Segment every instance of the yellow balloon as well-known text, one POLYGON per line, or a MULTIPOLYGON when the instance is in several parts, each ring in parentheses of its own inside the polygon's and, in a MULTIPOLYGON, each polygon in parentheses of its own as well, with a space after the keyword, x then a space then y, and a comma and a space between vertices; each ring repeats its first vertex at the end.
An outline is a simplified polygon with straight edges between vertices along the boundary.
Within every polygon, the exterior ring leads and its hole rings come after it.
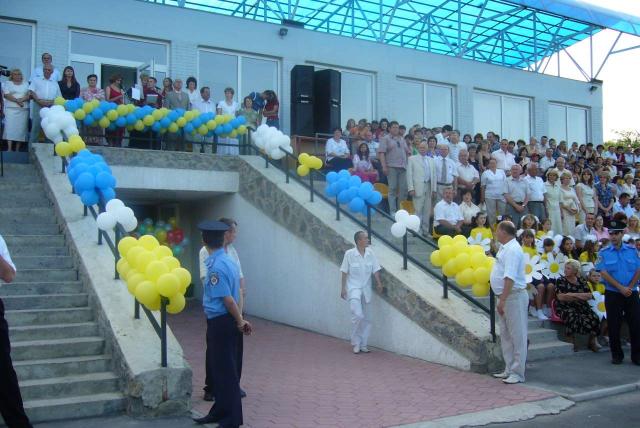
POLYGON ((167 115, 170 111, 168 108, 164 107, 163 107, 158 110, 161 112, 162 116, 163 117, 167 115))
POLYGON ((176 124, 181 128, 185 126, 187 122, 187 121, 184 117, 180 117, 176 120, 176 124))
POLYGON ((137 285, 135 292, 135 296, 138 301, 144 305, 147 306, 152 303, 157 299, 159 299, 159 296, 155 288, 153 283, 149 281, 143 281, 137 285))
POLYGON ((452 245, 448 245, 440 248, 440 257, 443 264, 444 264, 450 260, 451 258, 455 256, 455 251, 453 246, 452 245))
POLYGON ((191 111, 193 115, 193 117, 195 117, 200 116, 201 112, 197 109, 192 109, 191 111))
POLYGON ((64 105, 66 101, 63 97, 59 96, 54 99, 54 104, 57 105, 64 105))
POLYGON ((319 158, 314 156, 312 168, 317 170, 321 169, 323 165, 323 163, 321 159, 319 158))
POLYGON ((193 111, 186 111, 183 116, 184 117, 186 121, 191 121, 194 117, 193 111))
POLYGON ((130 265, 126 259, 124 258, 120 258, 116 264, 116 269, 122 279, 126 279, 126 278, 128 274, 131 270, 132 269, 130 265))
POLYGON ((174 133, 175 133, 179 130, 179 126, 175 123, 171 123, 168 128, 169 132, 174 133))
POLYGON ((82 120, 86 117, 86 113, 84 109, 77 109, 73 114, 74 118, 77 120, 82 120))
POLYGON ((85 103, 82 108, 85 112, 85 116, 89 113, 95 108, 93 104, 89 102, 90 103, 85 103))
POLYGON ((445 263, 442 269, 443 274, 448 277, 455 277, 455 276, 457 272, 455 259, 451 259, 445 263))
POLYGON ((453 238, 447 235, 443 235, 445 236, 441 236, 438 240, 438 248, 441 249, 449 245, 453 242, 453 238))
POLYGON ((171 271, 179 267, 180 267, 180 263, 178 259, 172 256, 166 256, 161 260, 165 265, 168 269, 170 271, 171 271))
POLYGON ((485 297, 485 296, 489 295, 489 291, 490 287, 488 283, 474 283, 472 286, 472 294, 477 297, 485 297))
POLYGON ((232 133, 229 133, 229 135, 231 138, 235 138, 238 134, 238 131, 235 129, 230 132, 232 133))
POLYGON ((306 165, 310 156, 306 153, 302 153, 298 156, 298 160, 300 164, 305 165, 306 165))
POLYGON ((458 272, 464 271, 466 269, 471 267, 471 264, 469 255, 465 253, 458 253, 455 258, 456 268, 458 272))
POLYGON ((128 114, 129 110, 126 104, 121 104, 117 106, 116 111, 119 116, 124 116, 128 114))
POLYGON ((160 276, 167 273, 171 271, 167 268, 166 264, 159 260, 155 260, 150 262, 145 271, 146 277, 149 280, 153 282, 157 281, 160 276))
POLYGON ((153 250, 156 260, 161 261, 164 257, 171 256, 173 254, 170 248, 166 246, 162 245, 153 250))
POLYGON ((485 266, 487 257, 486 257, 484 253, 475 253, 470 255, 470 263, 471 267, 475 269, 476 268, 485 266))
POLYGON ((63 141, 58 143, 55 146, 55 151, 58 156, 65 157, 71 154, 72 152, 71 145, 67 142, 63 141))
POLYGON ((134 129, 138 131, 142 131, 145 127, 145 126, 142 120, 137 120, 135 124, 134 125, 134 129))
POLYGON ((183 295, 191 283, 192 278, 190 273, 186 268, 179 267, 172 270, 171 272, 178 277, 180 285, 180 291, 183 295))
POLYGON ((466 253, 466 248, 468 247, 467 243, 455 242, 450 245, 451 246, 452 246, 456 255, 460 254, 461 253, 466 253))
POLYGON ((142 246, 138 245, 128 250, 127 254, 126 252, 126 257, 127 261, 131 267, 135 268, 136 266, 135 261, 138 255, 142 254, 146 251, 142 246))
POLYGON ((310 171, 308 167, 305 165, 299 165, 297 169, 297 172, 299 176, 303 177, 308 175, 310 171))
POLYGON ((209 130, 206 125, 201 125, 201 126, 197 128, 198 134, 205 136, 209 131, 209 130))
POLYGON ((466 247, 467 243, 467 239, 462 235, 456 235, 453 239, 453 243, 461 243, 465 245, 466 247))
POLYGON ((206 126, 208 130, 213 130, 215 129, 217 125, 215 121, 215 120, 212 119, 206 122, 206 126))
POLYGON ((471 245, 468 247, 468 251, 470 255, 477 253, 484 254, 485 252, 484 248, 482 246, 478 245, 471 245))
POLYGON ((138 285, 146 280, 145 279, 145 278, 142 274, 138 273, 134 273, 128 277, 126 282, 128 290, 132 295, 135 295, 135 291, 138 285))
POLYGON ((176 314, 182 311, 186 305, 186 301, 184 295, 179 292, 170 298, 170 301, 166 308, 168 313, 172 314, 176 314))
POLYGON ((107 117, 110 121, 115 121, 117 118, 118 120, 118 114, 116 110, 109 110, 106 115, 107 117))
POLYGON ((474 282, 477 283, 481 284, 486 283, 489 281, 490 274, 490 270, 485 267, 479 267, 474 270, 474 282))
POLYGON ((487 257, 485 263, 485 267, 490 271, 491 271, 495 263, 495 258, 493 257, 487 257))
POLYGON ((138 241, 134 238, 130 236, 127 236, 123 238, 118 242, 118 250, 121 257, 125 257, 128 251, 129 250, 134 247, 139 245, 138 241))
POLYGON ((469 268, 467 268, 462 271, 457 273, 456 276, 456 282, 462 287, 468 287, 472 285, 474 280, 473 273, 473 269, 469 268))
POLYGON ((136 256, 134 262, 133 266, 140 272, 145 272, 148 266, 154 259, 153 252, 143 249, 143 251, 136 256))
POLYGON ((152 114, 153 119, 155 119, 155 121, 159 120, 163 118, 163 114, 162 111, 158 110, 154 110, 152 114))
POLYGON ((162 296, 158 295, 157 296, 154 300, 149 303, 145 305, 150 311, 156 311, 160 310, 161 304, 161 297, 162 296))
POLYGON ((436 267, 441 267, 442 265, 442 260, 440 250, 436 250, 432 252, 430 256, 430 263, 436 267))
POLYGON ((99 120, 98 125, 102 128, 107 128, 110 124, 110 122, 108 118, 104 116, 99 120))
POLYGON ((237 130, 239 135, 243 135, 247 133, 247 127, 244 125, 240 125, 237 130))
POLYGON ((141 237, 140 237, 138 241, 142 246, 144 248, 147 250, 151 251, 158 247, 159 243, 157 239, 152 235, 145 235, 141 237))
POLYGON ((84 141, 79 136, 75 135, 71 137, 78 137, 74 139, 70 138, 69 137, 69 142, 70 148, 72 152, 76 153, 86 148, 86 145, 84 141))
POLYGON ((161 295, 165 297, 171 297, 178 293, 180 288, 180 284, 179 280, 177 276, 171 273, 167 273, 160 276, 156 282, 156 286, 157 292, 161 295))
POLYGON ((154 117, 151 115, 146 115, 142 120, 143 124, 147 126, 152 126, 155 121, 154 117))

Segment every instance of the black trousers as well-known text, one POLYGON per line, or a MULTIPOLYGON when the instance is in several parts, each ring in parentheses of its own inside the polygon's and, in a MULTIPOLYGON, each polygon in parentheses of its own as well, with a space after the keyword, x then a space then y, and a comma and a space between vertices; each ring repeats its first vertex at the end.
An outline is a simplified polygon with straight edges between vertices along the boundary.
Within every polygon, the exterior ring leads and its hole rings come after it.
MULTIPOLYGON (((440 235, 448 235, 453 237, 459 234, 454 228, 442 225, 438 225, 434 227, 435 232, 440 235)), ((460 234, 462 233, 461 231, 460 234)))
POLYGON ((240 392, 238 362, 238 338, 241 334, 237 327, 234 318, 229 314, 207 319, 207 367, 210 371, 209 375, 215 402, 208 414, 223 427, 237 427, 243 424, 242 406, 240 392))
POLYGON ((0 412, 8 428, 30 428, 32 427, 24 410, 20 391, 16 374, 12 364, 10 353, 10 344, 8 326, 4 316, 5 312, 2 300, 0 298, 0 412))
POLYGON ((640 300, 638 292, 634 291, 630 297, 625 297, 620 293, 614 292, 607 290, 605 293, 605 304, 608 324, 610 348, 613 359, 624 359, 624 354, 621 345, 620 334, 622 319, 626 321, 629 327, 631 346, 631 360, 640 364, 640 300))
MULTIPOLYGON (((212 381, 212 371, 211 364, 208 363, 211 361, 210 355, 211 349, 208 345, 206 350, 205 361, 206 362, 205 367, 206 374, 205 375, 205 387, 202 389, 206 392, 213 392, 212 381)), ((243 355, 243 345, 244 335, 239 333, 236 354, 236 361, 238 376, 238 380, 240 381, 242 373, 243 355)))

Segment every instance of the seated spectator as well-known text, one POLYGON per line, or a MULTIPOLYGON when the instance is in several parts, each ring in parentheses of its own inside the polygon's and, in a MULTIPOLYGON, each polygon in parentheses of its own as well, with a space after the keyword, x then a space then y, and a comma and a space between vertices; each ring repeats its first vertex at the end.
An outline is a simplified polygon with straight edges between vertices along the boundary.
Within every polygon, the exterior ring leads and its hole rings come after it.
MULTIPOLYGON (((548 218, 544 220, 539 224, 538 230, 536 233, 536 239, 542 239, 547 237, 551 237, 551 239, 554 235, 554 231, 552 229, 552 225, 551 220, 548 218)), ((524 218, 523 221, 524 223, 524 218)))
POLYGON ((633 175, 629 173, 627 173, 624 177, 624 181, 620 187, 621 192, 619 193, 628 193, 631 199, 635 199, 637 197, 637 193, 636 184, 633 183, 633 179, 634 179, 633 175))
POLYGON ((368 145, 363 142, 358 147, 358 151, 353 157, 352 161, 353 167, 351 170, 352 175, 355 175, 360 177, 362 181, 367 181, 373 183, 377 182, 378 174, 374 168, 370 158, 370 153, 368 145))
MULTIPOLYGON (((556 279, 543 275, 541 281, 533 283, 537 290, 537 295, 535 299, 535 303, 536 311, 529 314, 541 320, 547 319, 551 314, 550 309, 555 298, 555 287, 556 279)), ((555 251, 555 241, 551 238, 545 238, 543 242, 543 248, 541 256, 541 260, 547 262, 553 259, 557 260, 559 259, 555 251)))
POLYGON ((575 245, 578 250, 582 249, 585 242, 587 236, 596 235, 596 232, 594 228, 595 218, 594 214, 590 213, 586 214, 585 223, 577 225, 574 232, 574 236, 576 240, 575 245))
POLYGON ((343 137, 348 139, 357 134, 357 130, 356 123, 355 119, 351 118, 349 118, 344 128, 343 137), (352 134, 352 128, 353 130, 353 135, 352 134))
POLYGON ((599 246, 597 241, 595 235, 590 235, 585 238, 584 243, 582 247, 582 252, 580 253, 579 260, 582 263, 595 263, 597 259, 598 255, 599 246))
POLYGON ((565 263, 564 275, 559 278, 556 284, 556 295, 557 299, 556 312, 563 321, 565 328, 565 334, 572 341, 575 353, 578 349, 575 339, 575 334, 589 334, 589 343, 588 347, 594 352, 598 352, 598 348, 596 339, 600 331, 600 322, 598 317, 593 311, 588 303, 593 297, 590 289, 585 280, 580 274, 580 263, 574 260, 571 260, 565 263))
POLYGON ((532 214, 527 214, 521 218, 521 227, 518 232, 518 236, 522 231, 527 230, 532 230, 536 232, 538 228, 538 222, 536 217, 532 214))
POLYGON ((463 217, 463 224, 462 228, 464 236, 469 236, 469 233, 474 226, 472 221, 475 216, 480 212, 480 208, 472 202, 472 190, 466 190, 462 192, 462 201, 460 205, 460 209, 463 217))
POLYGON ((462 233, 463 216, 459 206, 453 201, 454 190, 451 188, 446 188, 443 192, 443 199, 435 205, 434 212, 434 229, 437 234, 444 235, 454 236, 462 233))
POLYGON ((639 217, 640 219, 640 198, 636 198, 633 203, 634 211, 634 215, 639 217))
POLYGON ((622 193, 619 197, 618 201, 613 204, 613 213, 614 215, 618 213, 624 213, 627 218, 631 217, 634 213, 634 210, 630 203, 630 197, 628 193, 622 193))
POLYGON ((594 228, 595 234, 599 242, 603 243, 603 240, 607 242, 610 240, 610 236, 607 227, 604 226, 604 219, 602 215, 597 215, 595 219, 594 228))
POLYGON ((629 235, 630 239, 636 240, 640 238, 640 218, 634 215, 628 216, 627 226, 624 231, 624 235, 629 235))
POLYGON ((556 162, 554 157, 553 156, 553 151, 551 148, 547 148, 543 157, 541 158, 539 163, 541 171, 544 173, 550 168, 554 167, 556 162))
POLYGON ((342 131, 339 127, 334 129, 333 133, 333 137, 327 140, 325 148, 326 164, 330 170, 337 171, 344 169, 350 169, 353 165, 351 160, 349 157, 349 150, 346 143, 342 138, 342 131))

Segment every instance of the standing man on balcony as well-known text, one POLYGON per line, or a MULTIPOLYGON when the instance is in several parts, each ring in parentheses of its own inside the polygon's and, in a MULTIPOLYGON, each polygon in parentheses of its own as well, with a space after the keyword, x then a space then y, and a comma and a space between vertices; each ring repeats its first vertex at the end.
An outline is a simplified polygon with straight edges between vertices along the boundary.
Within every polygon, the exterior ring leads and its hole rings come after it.
POLYGON ((404 139, 400 134, 399 124, 395 121, 391 121, 389 129, 390 133, 381 138, 378 148, 378 157, 382 166, 383 172, 387 177, 389 188, 388 198, 390 211, 394 212, 401 209, 401 201, 407 197, 407 190, 406 173, 407 159, 411 152, 404 139), (395 210, 393 202, 394 198, 396 201, 395 210))

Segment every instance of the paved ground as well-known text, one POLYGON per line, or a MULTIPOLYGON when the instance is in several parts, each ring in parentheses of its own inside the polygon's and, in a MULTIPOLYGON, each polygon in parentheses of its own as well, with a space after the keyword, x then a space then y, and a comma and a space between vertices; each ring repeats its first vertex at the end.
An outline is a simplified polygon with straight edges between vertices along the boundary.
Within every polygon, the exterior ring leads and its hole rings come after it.
MULTIPOLYGON (((245 353, 242 385, 249 395, 243 402, 245 426, 257 428, 316 427, 381 427, 413 423, 540 400, 551 397, 551 393, 519 385, 507 386, 488 376, 460 371, 447 367, 401 356, 375 349, 368 355, 354 355, 345 341, 258 319, 253 319, 255 334, 245 340, 245 353)), ((193 408, 205 414, 211 405, 201 400, 204 375, 204 348, 205 320, 198 302, 191 302, 181 315, 169 317, 171 328, 180 341, 193 371, 193 408)))

